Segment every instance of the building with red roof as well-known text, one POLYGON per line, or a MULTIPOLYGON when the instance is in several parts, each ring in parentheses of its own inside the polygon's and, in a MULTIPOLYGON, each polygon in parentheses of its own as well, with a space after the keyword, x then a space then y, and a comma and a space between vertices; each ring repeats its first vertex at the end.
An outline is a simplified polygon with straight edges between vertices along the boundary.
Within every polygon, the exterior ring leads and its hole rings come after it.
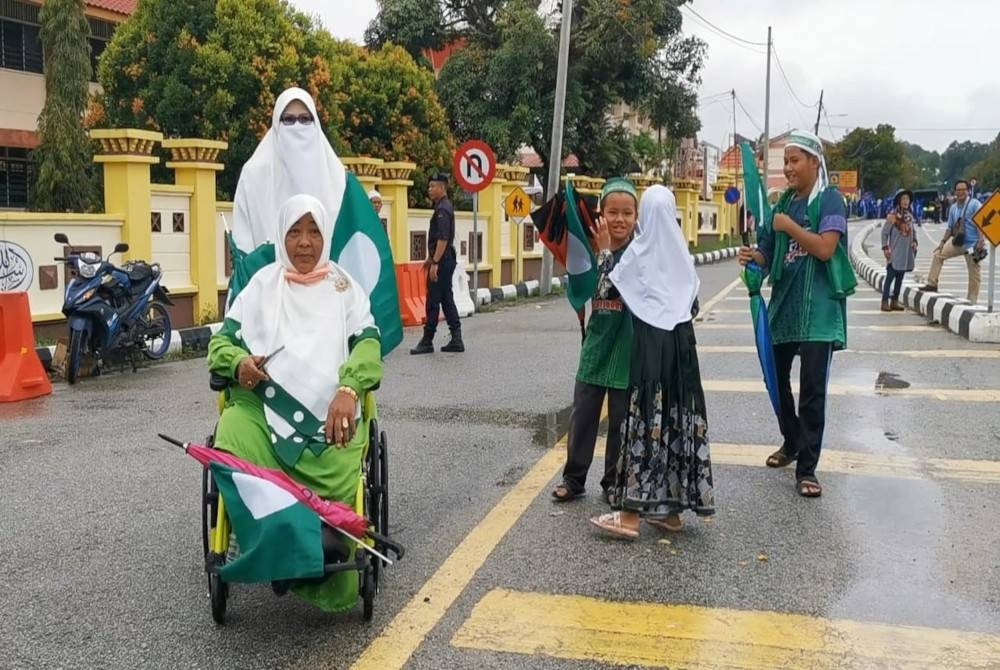
MULTIPOLYGON (((3 0, 0 4, 0 38, 4 47, 0 50, 0 209, 20 209, 26 207, 32 176, 31 150, 38 146, 37 120, 45 101, 44 65, 40 35, 39 13, 43 0, 3 0)), ((97 61, 118 26, 135 11, 138 0, 86 0, 86 12, 91 31, 92 62, 95 69, 97 61)))

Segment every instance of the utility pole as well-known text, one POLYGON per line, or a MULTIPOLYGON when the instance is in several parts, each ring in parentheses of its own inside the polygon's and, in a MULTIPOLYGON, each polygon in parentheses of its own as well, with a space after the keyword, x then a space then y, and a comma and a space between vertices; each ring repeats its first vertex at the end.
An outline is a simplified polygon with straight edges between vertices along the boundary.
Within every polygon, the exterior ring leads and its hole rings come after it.
POLYGON ((814 134, 818 135, 820 122, 820 118, 823 110, 823 102, 824 92, 821 88, 821 93, 818 106, 817 115, 814 131, 814 134))
POLYGON ((767 192, 769 176, 769 130, 771 66, 772 29, 769 25, 768 30, 767 49, 766 82, 765 113, 764 122, 763 154, 764 158, 763 185, 765 193, 767 192))
MULTIPOLYGON (((557 76, 549 164, 547 195, 549 199, 555 197, 559 189, 561 168, 564 120, 566 95, 568 62, 572 20, 573 0, 562 0, 562 18, 558 59, 557 76)), ((541 295, 551 294, 551 287, 553 271, 553 257, 548 248, 544 246, 539 290, 541 295)))

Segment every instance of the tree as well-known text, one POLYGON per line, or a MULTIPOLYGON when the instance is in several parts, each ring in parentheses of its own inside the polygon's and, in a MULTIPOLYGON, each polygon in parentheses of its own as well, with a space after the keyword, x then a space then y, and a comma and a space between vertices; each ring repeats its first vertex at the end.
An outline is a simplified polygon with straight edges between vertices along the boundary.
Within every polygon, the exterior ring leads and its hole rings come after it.
POLYGON ((90 62, 90 32, 82 0, 47 0, 40 12, 41 34, 45 67, 46 100, 38 121, 40 143, 34 154, 37 178, 31 193, 31 209, 61 212, 71 211, 82 212, 90 210, 96 197, 91 146, 82 122, 86 107, 92 70, 90 62))
POLYGON ((967 141, 961 142, 953 141, 941 156, 941 178, 950 185, 954 184, 957 179, 968 179, 975 175, 971 174, 970 167, 985 160, 990 152, 990 146, 982 143, 967 141))
POLYGON ((828 163, 829 170, 856 170, 860 172, 861 188, 865 191, 870 191, 881 197, 889 196, 903 184, 905 156, 903 145, 895 139, 893 125, 881 124, 874 129, 856 128, 841 140, 831 152, 828 163))
POLYGON ((903 141, 901 143, 904 149, 905 156, 904 175, 904 185, 911 188, 921 188, 929 186, 940 181, 939 175, 941 163, 941 155, 935 151, 929 151, 918 145, 903 141))
POLYGON ((1000 187, 1000 135, 998 135, 989 146, 989 150, 987 155, 983 160, 971 167, 968 171, 969 177, 975 176, 979 182, 977 190, 985 193, 1000 187))
POLYGON ((274 102, 284 89, 296 85, 308 90, 317 102, 317 111, 334 149, 343 155, 368 155, 394 160, 412 160, 423 166, 443 167, 451 144, 445 114, 433 92, 433 74, 419 69, 408 54, 394 46, 370 54, 354 45, 336 40, 305 15, 279 0, 144 0, 133 16, 119 28, 101 60, 99 78, 103 91, 91 114, 93 124, 159 129, 166 135, 228 140, 226 167, 218 179, 220 197, 233 195, 240 170, 270 126, 274 102))
MULTIPOLYGON (((382 13, 374 20, 370 34, 403 44, 413 44, 412 27, 421 25, 422 45, 465 44, 442 69, 437 88, 458 140, 478 135, 495 144, 501 156, 509 159, 521 144, 529 144, 545 159, 550 140, 559 23, 539 15, 539 0, 436 0, 420 0, 426 11, 421 16, 413 12, 418 0, 381 0, 382 13), (430 11, 440 12, 441 22, 436 32, 424 26, 430 11)), ((706 46, 695 38, 681 38, 680 0, 579 0, 574 9, 574 28, 569 61, 564 146, 578 155, 584 170, 594 172, 629 161, 611 159, 622 151, 606 144, 624 139, 608 121, 608 111, 619 102, 655 117, 657 126, 670 133, 691 134, 698 129, 695 107, 697 84, 706 46)), ((629 152, 632 145, 626 141, 624 151, 629 152)))

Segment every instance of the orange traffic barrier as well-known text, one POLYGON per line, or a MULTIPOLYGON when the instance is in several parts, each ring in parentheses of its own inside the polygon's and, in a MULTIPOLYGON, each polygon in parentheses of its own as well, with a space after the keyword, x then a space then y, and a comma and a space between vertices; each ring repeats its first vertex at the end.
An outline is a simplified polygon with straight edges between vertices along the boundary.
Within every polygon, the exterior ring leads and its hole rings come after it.
POLYGON ((427 275, 421 263, 396 264, 396 274, 402 320, 404 326, 419 326, 426 322, 427 275))
POLYGON ((0 402, 14 402, 33 398, 52 393, 52 387, 45 370, 36 353, 31 315, 27 293, 0 293, 0 402))

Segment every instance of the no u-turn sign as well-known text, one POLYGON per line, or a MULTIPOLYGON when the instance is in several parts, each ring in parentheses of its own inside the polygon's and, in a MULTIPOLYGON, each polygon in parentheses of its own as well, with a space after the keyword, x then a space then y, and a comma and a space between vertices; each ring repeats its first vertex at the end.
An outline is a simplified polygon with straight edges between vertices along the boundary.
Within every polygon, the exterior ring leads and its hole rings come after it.
POLYGON ((455 154, 453 164, 453 173, 459 185, 467 192, 476 193, 488 187, 495 177, 496 171, 496 160, 494 152, 487 144, 479 140, 471 140, 462 144, 455 154))

